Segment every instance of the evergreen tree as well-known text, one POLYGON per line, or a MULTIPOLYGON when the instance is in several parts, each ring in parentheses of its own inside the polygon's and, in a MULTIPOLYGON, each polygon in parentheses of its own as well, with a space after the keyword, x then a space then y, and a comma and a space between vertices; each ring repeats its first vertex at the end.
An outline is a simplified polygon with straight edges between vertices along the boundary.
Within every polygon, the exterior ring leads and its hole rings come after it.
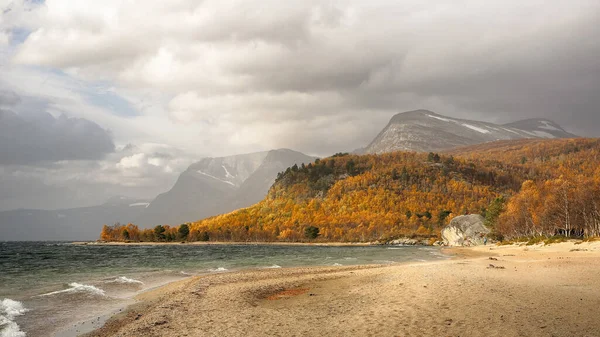
POLYGON ((314 226, 310 226, 305 229, 305 237, 309 239, 316 239, 319 235, 319 228, 314 226))
POLYGON ((187 239, 188 236, 190 231, 189 227, 187 224, 183 224, 179 226, 178 231, 179 236, 183 239, 187 239))
POLYGON ((157 241, 163 241, 166 239, 165 234, 164 234, 166 230, 164 226, 160 225, 157 225, 154 229, 154 231, 155 237, 157 241))

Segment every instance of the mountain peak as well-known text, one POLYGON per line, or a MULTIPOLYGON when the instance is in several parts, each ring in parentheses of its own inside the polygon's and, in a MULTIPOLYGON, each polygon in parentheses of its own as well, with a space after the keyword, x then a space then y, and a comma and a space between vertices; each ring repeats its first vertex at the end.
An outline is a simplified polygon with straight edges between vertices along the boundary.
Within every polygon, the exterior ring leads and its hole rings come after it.
POLYGON ((478 144, 498 140, 533 138, 572 138, 576 136, 567 132, 555 122, 545 119, 532 119, 501 125, 479 121, 453 118, 438 114, 428 110, 420 109, 397 114, 392 117, 389 123, 379 134, 366 149, 366 153, 380 153, 398 151, 436 152, 462 146, 478 144))
POLYGON ((438 116, 439 115, 431 111, 423 109, 416 109, 418 110, 414 110, 402 112, 398 113, 392 117, 391 121, 398 120, 409 118, 420 117, 430 115, 438 116))

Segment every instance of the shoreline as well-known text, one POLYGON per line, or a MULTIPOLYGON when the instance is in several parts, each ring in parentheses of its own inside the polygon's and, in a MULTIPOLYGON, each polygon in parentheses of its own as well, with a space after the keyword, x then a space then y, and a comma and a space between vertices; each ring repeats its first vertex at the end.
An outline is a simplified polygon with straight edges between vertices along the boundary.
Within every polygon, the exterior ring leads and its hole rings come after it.
POLYGON ((211 335, 232 336, 242 334, 249 336, 280 335, 340 335, 431 335, 516 336, 522 334, 534 336, 561 335, 595 335, 600 328, 594 313, 600 301, 596 280, 600 278, 600 243, 578 243, 569 242, 544 246, 487 246, 442 249, 452 258, 444 261, 411 262, 394 265, 378 265, 335 267, 297 267, 272 270, 248 270, 192 277, 145 292, 135 297, 139 302, 107 320, 102 328, 89 332, 83 336, 145 335, 150 336, 211 335))
POLYGON ((205 242, 201 241, 187 242, 124 242, 113 241, 111 242, 89 241, 75 241, 69 243, 75 245, 94 245, 117 246, 129 246, 152 245, 197 245, 201 246, 220 245, 271 245, 275 246, 279 245, 284 246, 333 246, 337 247, 350 246, 381 246, 384 244, 366 243, 338 242, 322 242, 324 243, 316 242, 238 242, 216 241, 209 241, 205 242))

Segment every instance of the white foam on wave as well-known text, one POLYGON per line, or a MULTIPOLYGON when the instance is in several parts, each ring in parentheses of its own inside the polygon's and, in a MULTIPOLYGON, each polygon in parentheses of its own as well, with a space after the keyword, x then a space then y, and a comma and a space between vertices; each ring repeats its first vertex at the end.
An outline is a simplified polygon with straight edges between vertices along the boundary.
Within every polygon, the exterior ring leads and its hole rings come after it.
POLYGON ((99 296, 105 296, 105 291, 101 289, 91 285, 82 284, 74 282, 69 284, 70 288, 62 290, 52 292, 40 295, 38 296, 50 296, 60 294, 69 294, 82 293, 90 295, 99 296))
POLYGON ((333 266, 344 266, 342 264, 338 263, 334 263, 333 266))
POLYGON ((434 251, 430 252, 430 256, 431 255, 438 257, 448 257, 448 256, 438 251, 434 251))
POLYGON ((219 267, 215 269, 211 269, 208 271, 215 272, 223 272, 228 271, 228 269, 221 267, 219 267))
POLYGON ((110 283, 129 284, 137 284, 141 285, 145 284, 141 281, 129 278, 124 276, 120 276, 112 280, 106 281, 106 283, 110 283))
POLYGON ((269 269, 275 269, 282 268, 281 266, 274 264, 274 265, 266 267, 264 268, 269 269))
POLYGON ((387 260, 376 260, 373 262, 380 264, 391 264, 395 263, 395 261, 387 260))
POLYGON ((26 335, 25 332, 21 331, 19 325, 14 321, 15 317, 22 315, 28 311, 21 302, 5 298, 0 303, 0 337, 23 337, 26 335))

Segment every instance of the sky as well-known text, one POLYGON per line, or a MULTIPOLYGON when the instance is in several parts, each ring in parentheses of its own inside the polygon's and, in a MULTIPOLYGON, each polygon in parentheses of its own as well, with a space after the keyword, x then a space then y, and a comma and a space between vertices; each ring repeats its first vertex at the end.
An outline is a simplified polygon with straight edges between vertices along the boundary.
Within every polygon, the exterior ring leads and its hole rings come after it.
POLYGON ((0 210, 19 208, 55 209, 98 204, 115 195, 149 199, 167 190, 189 164, 207 156, 223 156, 286 147, 319 157, 366 146, 396 113, 423 108, 448 116, 504 123, 526 118, 549 118, 569 131, 582 136, 600 136, 600 2, 596 0, 547 1, 537 0, 463 0, 325 1, 143 0, 50 0, 44 1, 0 0, 0 210))

